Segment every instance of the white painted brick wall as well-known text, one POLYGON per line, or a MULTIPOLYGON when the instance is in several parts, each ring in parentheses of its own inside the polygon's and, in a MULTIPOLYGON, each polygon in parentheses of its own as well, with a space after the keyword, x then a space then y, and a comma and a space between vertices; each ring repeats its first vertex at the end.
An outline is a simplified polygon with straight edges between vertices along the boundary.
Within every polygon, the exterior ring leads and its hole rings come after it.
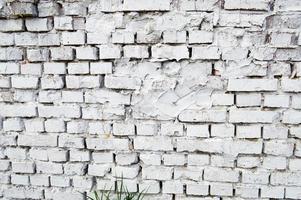
POLYGON ((300 32, 301 0, 81 0, 71 0, 60 2, 53 0, 24 0, 0 1, 0 199, 85 200, 92 189, 115 190, 122 176, 129 192, 146 191, 146 199, 168 200, 229 199, 301 199, 301 36, 300 32))

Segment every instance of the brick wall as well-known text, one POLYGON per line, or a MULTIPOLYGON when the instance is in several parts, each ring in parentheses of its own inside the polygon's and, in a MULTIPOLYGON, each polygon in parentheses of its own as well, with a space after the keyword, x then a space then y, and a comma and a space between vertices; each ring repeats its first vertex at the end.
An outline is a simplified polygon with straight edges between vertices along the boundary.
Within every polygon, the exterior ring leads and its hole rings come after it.
POLYGON ((147 188, 147 199, 152 200, 284 199, 301 199, 301 14, 301 0, 68 0, 64 1, 46 0, 28 0, 12 1, 0 0, 0 147, 0 199, 25 199, 82 200, 91 189, 106 189, 115 187, 121 175, 130 192, 141 191, 147 188))

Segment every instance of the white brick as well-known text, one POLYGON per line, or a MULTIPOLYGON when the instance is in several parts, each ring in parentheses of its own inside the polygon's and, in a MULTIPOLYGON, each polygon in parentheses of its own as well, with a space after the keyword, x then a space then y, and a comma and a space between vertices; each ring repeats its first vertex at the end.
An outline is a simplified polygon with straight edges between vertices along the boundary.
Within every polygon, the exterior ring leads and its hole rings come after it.
POLYGON ((65 130, 65 122, 63 120, 59 119, 47 119, 45 122, 45 131, 48 132, 64 132, 65 130))
POLYGON ((233 123, 273 123, 277 118, 279 114, 277 112, 271 111, 266 111, 248 110, 231 110, 230 112, 230 116, 229 121, 233 123), (243 118, 241 118, 241 116, 246 116, 243 118))
POLYGON ((262 10, 266 11, 269 10, 269 1, 267 0, 247 0, 239 2, 238 2, 234 0, 226 0, 224 5, 225 9, 234 10, 262 10))
POLYGON ((267 107, 289 107, 289 98, 291 98, 287 95, 265 95, 264 100, 264 106, 267 107))
POLYGON ((218 168, 205 168, 204 175, 204 179, 210 181, 226 182, 230 182, 234 183, 239 181, 239 172, 234 170, 218 168))
POLYGON ((93 152, 92 155, 92 159, 94 162, 95 163, 113 163, 114 159, 113 157, 113 153, 101 152, 93 152))
POLYGON ((138 150, 144 150, 161 151, 171 151, 173 148, 172 142, 170 138, 166 137, 159 136, 155 137, 136 137, 134 140, 134 148, 138 150))
POLYGON ((251 125, 249 126, 237 126, 236 129, 236 134, 237 138, 260 138, 261 136, 261 126, 255 125, 251 125))
POLYGON ((148 165, 161 165, 161 156, 159 154, 151 153, 141 153, 140 155, 140 159, 143 164, 148 165))
POLYGON ((184 133, 183 128, 183 124, 166 123, 162 123, 164 124, 161 124, 161 135, 166 136, 183 136, 184 133))
POLYGON ((262 167, 266 169, 277 170, 277 169, 280 170, 285 170, 287 165, 287 161, 285 157, 274 157, 268 156, 263 158, 262 167))
POLYGON ((266 198, 284 198, 284 187, 276 186, 262 186, 261 189, 261 197, 266 198))
POLYGON ((97 48, 99 48, 99 59, 116 59, 121 57, 121 47, 116 45, 101 45, 97 48))
POLYGON ((54 28, 57 30, 73 30, 73 21, 72 17, 66 16, 59 16, 61 17, 55 16, 54 19, 54 28))
POLYGON ((20 72, 20 68, 18 64, 16 63, 0 63, 0 74, 18 74, 20 72))
POLYGON ((66 72, 66 67, 64 63, 53 63, 47 62, 43 64, 44 66, 44 74, 65 74, 66 72))
POLYGON ((123 47, 124 55, 125 58, 147 58, 149 57, 148 48, 147 46, 137 45, 127 45, 123 47))
POLYGON ((59 46, 60 44, 60 38, 59 34, 53 33, 39 33, 38 36, 38 42, 39 46, 59 46))
POLYGON ((57 146, 57 136, 39 135, 19 135, 18 140, 18 145, 23 146, 43 146, 47 147, 48 146, 53 147, 57 146))
POLYGON ((231 124, 214 124, 212 125, 211 126, 211 137, 222 137, 220 138, 229 137, 234 137, 234 126, 231 124))
POLYGON ((89 164, 88 169, 88 175, 94 176, 98 176, 102 177, 106 175, 110 170, 110 166, 107 164, 89 164))
MULTIPOLYGON (((264 126, 263 129, 263 138, 268 139, 286 139, 288 136, 288 128, 285 127, 280 125, 273 125, 269 126, 264 126)), ((292 130, 292 128, 290 133, 293 135, 292 130)))
POLYGON ((236 96, 236 105, 239 107, 245 107, 260 106, 261 104, 261 95, 259 94, 239 94, 237 95, 236 96))
POLYGON ((163 34, 163 39, 164 43, 186 43, 186 32, 184 31, 174 31, 170 30, 172 31, 165 31, 163 34))
POLYGON ((283 156, 288 156, 288 157, 292 155, 293 154, 294 144, 293 142, 284 140, 273 140, 265 142, 264 154, 265 153, 270 155, 283 156))
POLYGON ((184 166, 186 163, 186 159, 184 154, 164 154, 162 157, 162 159, 164 163, 165 166, 184 166))
POLYGON ((38 86, 38 80, 40 80, 36 77, 32 76, 13 76, 11 80, 12 84, 12 87, 22 89, 36 89, 38 86))
POLYGON ((170 4, 171 4, 170 0, 156 0, 152 1, 142 0, 138 2, 137 2, 133 0, 125 0, 123 6, 123 10, 126 11, 161 11, 165 11, 170 9, 170 4))
POLYGON ((52 76, 50 75, 46 75, 48 76, 43 76, 41 79, 41 88, 44 89, 60 89, 64 87, 64 82, 63 77, 56 75, 52 76))
POLYGON ((112 63, 110 62, 91 62, 90 65, 90 73, 93 74, 111 74, 112 72, 112 63))
POLYGON ((0 33, 0 46, 7 46, 14 45, 14 35, 10 33, 0 33))
POLYGON ((0 114, 1 116, 12 117, 32 117, 36 116, 36 106, 32 105, 20 104, 0 104, 0 114))
POLYGON ((98 58, 98 53, 97 48, 93 47, 77 47, 76 50, 76 58, 80 60, 97 60, 98 58))
POLYGON ((232 196, 233 194, 233 188, 232 184, 224 183, 214 183, 210 184, 210 193, 211 195, 224 196, 232 196))
POLYGON ((179 116, 179 120, 183 122, 225 122, 226 120, 226 112, 223 110, 185 110, 181 112, 179 116))
POLYGON ((58 146, 61 147, 78 148, 84 148, 84 138, 72 136, 60 136, 58 142, 58 146))
POLYGON ((199 30, 195 30, 193 31, 189 31, 189 42, 190 44, 199 43, 203 44, 208 43, 212 43, 213 41, 213 32, 209 31, 199 30))
POLYGON ((186 46, 173 46, 163 45, 159 44, 161 45, 152 46, 151 50, 152 52, 152 56, 154 59, 167 60, 172 60, 174 59, 178 61, 182 59, 186 59, 189 58, 189 54, 188 49, 186 46))
POLYGON ((67 88, 77 89, 78 88, 96 88, 100 87, 101 78, 98 76, 66 76, 66 84, 67 88))
POLYGON ((143 179, 160 180, 170 180, 172 179, 172 175, 173 169, 172 167, 156 166, 150 166, 146 167, 143 167, 142 170, 142 177, 143 179))
POLYGON ((10 118, 3 121, 3 130, 6 131, 22 131, 23 129, 23 123, 21 119, 19 118, 10 118))
POLYGON ((74 52, 73 48, 64 46, 65 47, 55 47, 50 49, 51 53, 51 59, 55 61, 66 60, 73 60, 74 58, 74 52))
POLYGON ((87 43, 90 44, 104 44, 108 43, 110 35, 106 33, 98 32, 96 33, 87 33, 87 43))
POLYGON ((250 92, 255 91, 276 91, 277 89, 277 79, 230 79, 228 83, 228 87, 227 90, 230 91, 246 91, 250 92))
POLYGON ((209 136, 209 129, 208 125, 186 125, 186 128, 187 136, 191 137, 195 137, 208 138, 209 136))
POLYGON ((77 105, 71 105, 53 106, 44 106, 40 105, 42 106, 38 106, 38 110, 39 116, 48 118, 53 117, 57 117, 74 118, 79 118, 80 116, 80 107, 77 105))
POLYGON ((21 64, 21 74, 36 75, 38 76, 41 75, 42 71, 42 65, 40 64, 21 64))
POLYGON ((204 195, 204 196, 209 194, 209 185, 205 183, 190 183, 186 185, 186 193, 189 195, 204 195))
POLYGON ((68 74, 88 74, 89 72, 89 63, 87 62, 75 63, 76 62, 72 63, 68 63, 68 74))
POLYGON ((188 160, 188 165, 191 166, 200 166, 209 165, 209 155, 203 154, 189 154, 187 158, 188 160))
POLYGON ((183 188, 183 183, 181 181, 175 180, 171 180, 173 181, 167 181, 163 182, 162 192, 164 193, 171 194, 182 194, 184 189, 183 188))
POLYGON ((218 60, 220 57, 220 53, 221 55, 219 48, 214 46, 210 46, 206 47, 192 47, 192 55, 191 59, 195 59, 210 60, 218 60))
POLYGON ((27 161, 29 162, 12 162, 12 171, 15 173, 26 173, 30 174, 35 172, 35 166, 33 162, 27 161))
POLYGON ((132 90, 139 89, 141 85, 141 80, 137 78, 128 77, 122 76, 105 76, 105 87, 113 89, 125 89, 132 90))
POLYGON ((282 79, 281 83, 281 87, 283 91, 288 92, 301 92, 301 80, 297 79, 282 79))
POLYGON ((128 44, 133 43, 134 43, 134 33, 129 31, 117 31, 112 34, 112 43, 128 44))
POLYGON ((117 154, 115 160, 116 158, 116 163, 119 165, 130 165, 138 162, 138 157, 136 153, 120 153, 122 154, 117 154))
POLYGON ((87 138, 86 141, 87 147, 88 149, 103 150, 128 150, 129 148, 129 143, 128 139, 115 138, 111 139, 90 138, 87 138))
POLYGON ((77 102, 79 103, 84 101, 83 94, 83 92, 81 91, 62 91, 62 101, 65 102, 77 102))
POLYGON ((113 126, 113 135, 125 136, 126 135, 135 135, 135 128, 134 124, 128 123, 114 123, 113 126))
POLYGON ((300 124, 301 120, 301 116, 300 113, 301 113, 300 111, 292 110, 286 110, 288 111, 284 111, 283 116, 282 122, 286 124, 300 124))
POLYGON ((34 18, 30 19, 26 19, 25 22, 26 27, 28 31, 36 32, 49 31, 52 29, 52 22, 47 18, 34 18))
POLYGON ((158 130, 158 126, 156 124, 148 123, 138 123, 137 125, 136 123, 137 135, 156 135, 158 130))

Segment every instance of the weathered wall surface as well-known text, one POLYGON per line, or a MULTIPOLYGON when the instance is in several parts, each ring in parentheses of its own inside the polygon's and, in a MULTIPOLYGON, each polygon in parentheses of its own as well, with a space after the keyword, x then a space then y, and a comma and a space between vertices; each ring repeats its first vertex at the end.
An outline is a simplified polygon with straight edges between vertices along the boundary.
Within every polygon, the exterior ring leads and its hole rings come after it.
POLYGON ((0 108, 1 124, 0 147, 0 199, 26 199, 81 200, 85 197, 77 191, 87 192, 92 188, 100 189, 115 187, 117 177, 123 176, 129 191, 141 191, 147 188, 150 200, 245 199, 257 199, 282 198, 301 199, 301 35, 301 0, 135 0, 43 1, 25 0, 9 2, 2 0, 0 4, 0 108))

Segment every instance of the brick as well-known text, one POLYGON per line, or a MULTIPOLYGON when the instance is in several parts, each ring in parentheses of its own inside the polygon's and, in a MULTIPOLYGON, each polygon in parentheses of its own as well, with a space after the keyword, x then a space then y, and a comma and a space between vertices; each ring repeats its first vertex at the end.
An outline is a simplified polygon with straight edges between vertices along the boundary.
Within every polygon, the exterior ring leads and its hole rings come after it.
POLYGON ((36 46, 38 43, 38 34, 34 33, 26 32, 22 32, 20 33, 16 33, 15 36, 15 44, 18 46, 36 46))
POLYGON ((103 44, 105 45, 101 45, 97 48, 99 48, 99 59, 116 59, 121 57, 121 47, 117 45, 111 45, 103 44))
POLYGON ((88 149, 103 150, 128 150, 129 148, 129 143, 128 139, 117 139, 119 138, 113 139, 108 139, 92 138, 88 138, 86 139, 87 147, 88 149))
POLYGON ((79 91, 62 91, 62 101, 65 102, 69 102, 74 103, 79 102, 77 103, 84 102, 83 92, 79 91))
POLYGON ((12 105, 4 104, 0 104, 0 115, 4 117, 32 117, 36 116, 37 112, 36 111, 36 106, 32 105, 20 104, 10 104, 12 105))
POLYGON ((166 137, 158 136, 156 137, 151 137, 153 138, 145 137, 136 137, 134 140, 134 149, 140 150, 144 150, 161 151, 172 151, 173 149, 173 145, 171 139, 166 137))
POLYGON ((265 111, 247 110, 231 110, 230 112, 230 116, 229 121, 233 123, 273 123, 279 116, 280 115, 276 112, 272 111, 265 111), (245 118, 241 118, 241 116, 245 116, 245 118))
POLYGON ((154 59, 165 60, 172 60, 174 59, 178 61, 182 59, 186 59, 189 58, 189 54, 188 49, 186 46, 178 46, 160 45, 155 45, 157 46, 152 46, 151 50, 152 52, 152 56, 154 59))
POLYGON ((32 62, 48 61, 49 59, 49 50, 45 48, 41 49, 27 49, 27 59, 32 62))
MULTIPOLYGON (((14 35, 9 33, 0 33, 0 46, 9 46, 14 45, 15 41, 14 43, 14 35)), ((1 25, 1 21, 0 23, 1 25)))
POLYGON ((286 92, 301 92, 301 80, 297 79, 283 79, 281 82, 281 89, 286 92))
POLYGON ((264 106, 267 107, 289 107, 289 96, 287 95, 265 95, 264 100, 264 106))
POLYGON ((210 47, 192 47, 192 55, 191 59, 196 59, 209 60, 218 60, 220 57, 221 52, 220 51, 218 47, 212 46, 208 46, 210 47))
POLYGON ((73 48, 69 47, 56 47, 54 48, 50 48, 51 55, 51 59, 55 61, 59 61, 63 60, 64 61, 73 60, 74 58, 74 52, 73 48))
POLYGON ((85 33, 81 31, 78 31, 74 32, 62 32, 62 44, 65 45, 81 45, 85 44, 85 33))
POLYGON ((44 117, 49 118, 54 117, 73 118, 79 118, 81 114, 80 109, 80 107, 76 105, 72 105, 50 106, 43 105, 39 106, 38 107, 38 112, 40 117, 44 117))
POLYGON ((132 77, 118 76, 105 76, 104 84, 106 88, 116 89, 120 89, 135 90, 140 88, 141 84, 141 80, 137 78, 132 77))
POLYGON ((204 175, 204 179, 210 181, 226 182, 230 182, 234 183, 239 181, 239 172, 237 171, 225 169, 213 168, 205 168, 204 175))
POLYGON ((61 147, 78 148, 80 149, 85 147, 84 142, 84 138, 74 136, 70 136, 62 135, 63 136, 59 136, 58 142, 58 146, 61 147))
POLYGON ((123 47, 124 55, 125 58, 147 58, 149 57, 148 48, 147 46, 137 45, 127 45, 123 47))
POLYGON ((286 110, 288 111, 284 111, 283 115, 282 122, 286 124, 300 124, 301 122, 300 111, 292 110, 286 110))
POLYGON ((20 72, 20 68, 19 64, 15 63, 12 63, 8 62, 6 63, 0 63, 0 74, 18 74, 20 72))
POLYGON ((24 29, 23 20, 21 19, 1 19, 0 22, 0 31, 3 32, 19 31, 23 31, 24 29))
POLYGON ((8 47, 6 48, 0 48, 0 61, 4 60, 5 61, 15 61, 22 60, 24 56, 24 53, 22 49, 13 47, 8 47))
POLYGON ((88 169, 88 175, 96 176, 98 177, 102 177, 106 175, 110 170, 110 166, 107 164, 89 164, 88 169))
POLYGON ((184 31, 174 31, 170 30, 172 31, 164 31, 163 34, 163 42, 166 43, 176 43, 174 44, 180 43, 178 44, 182 43, 186 43, 186 32, 184 31))
POLYGON ((123 10, 126 11, 165 11, 170 10, 170 4, 171 4, 170 0, 155 0, 151 2, 147 1, 148 0, 143 0, 138 3, 132 0, 125 0, 123 6, 123 10))
POLYGON ((53 147, 57 146, 57 138, 56 136, 40 135, 20 135, 18 138, 18 145, 23 146, 38 146, 36 147, 42 146, 40 147, 47 146, 53 147))
POLYGON ((38 5, 38 11, 39 17, 43 17, 59 15, 59 4, 54 2, 40 2, 38 5))
POLYGON ((112 34, 112 43, 127 44, 135 43, 134 42, 134 33, 129 31, 117 31, 112 34))
POLYGON ((105 33, 101 33, 101 32, 99 33, 87 33, 87 43, 90 44, 104 44, 108 43, 110 35, 105 33))
POLYGON ((223 138, 230 137, 234 137, 234 131, 235 127, 231 124, 215 124, 211 125, 211 137, 218 137, 223 138))
POLYGON ((113 67, 111 62, 91 62, 90 65, 90 73, 93 74, 112 74, 112 67, 113 67))
POLYGON ((213 32, 201 30, 197 30, 193 31, 189 31, 189 43, 192 44, 209 44, 213 42, 213 32))
POLYGON ((43 76, 41 79, 41 88, 44 89, 60 89, 64 87, 64 82, 63 77, 62 77, 55 75, 53 76, 49 75, 47 76, 43 76))
POLYGON ((280 140, 273 140, 265 142, 264 154, 265 153, 271 155, 282 156, 286 156, 288 157, 292 155, 293 154, 294 144, 292 141, 280 140))
POLYGON ((179 120, 183 122, 225 122, 226 120, 226 112, 222 110, 206 110, 202 111, 198 110, 184 110, 186 111, 182 111, 179 116, 179 120))
POLYGON ((18 187, 11 187, 4 190, 4 196, 7 198, 12 198, 23 199, 21 198, 30 199, 39 199, 43 198, 43 190, 39 189, 30 188, 18 187))
POLYGON ((209 136, 209 129, 208 125, 186 125, 186 128, 187 136, 191 137, 195 137, 208 138, 209 136))
POLYGON ((97 60, 98 58, 98 53, 97 48, 93 47, 77 47, 76 50, 76 58, 80 60, 97 60))
POLYGON ((161 31, 155 31, 151 32, 143 31, 138 31, 137 33, 137 37, 136 42, 140 44, 140 43, 144 44, 148 43, 155 44, 160 42, 161 38, 161 33, 162 35, 161 31))
MULTIPOLYGON (((21 74, 35 75, 40 76, 42 73, 42 68, 41 64, 21 64, 21 74)), ((19 67, 17 64, 18 70, 19 72, 19 67)))
POLYGON ((54 19, 54 28, 57 30, 73 30, 73 18, 69 16, 55 16, 54 19))
POLYGON ((51 33, 41 33, 39 34, 38 35, 38 45, 41 46, 59 46, 60 44, 60 38, 59 34, 51 33))
POLYGON ((261 104, 261 100, 262 98, 260 94, 255 94, 252 93, 248 94, 237 94, 236 97, 236 105, 239 107, 251 107, 260 106, 261 104))
POLYGON ((236 134, 237 138, 260 138, 261 136, 261 126, 255 125, 251 125, 249 126, 237 126, 236 129, 236 134))
POLYGON ((267 0, 246 0, 242 2, 238 2, 234 0, 226 0, 225 3, 224 8, 228 10, 259 10, 268 11, 269 9, 269 1, 267 0))
POLYGON ((68 74, 89 74, 89 63, 87 62, 83 62, 79 63, 73 62, 75 63, 68 63, 68 74))
POLYGON ((143 179, 158 180, 171 180, 172 176, 173 169, 172 167, 156 166, 147 166, 142 168, 142 175, 143 179))
POLYGON ((228 83, 228 87, 227 90, 230 91, 249 91, 247 92, 256 91, 276 91, 277 89, 277 80, 273 79, 230 79, 228 83))
POLYGON ((26 19, 25 22, 26 27, 28 31, 37 32, 49 31, 51 30, 53 25, 51 20, 47 18, 33 18, 31 19, 26 19))
POLYGON ((66 65, 63 63, 47 62, 46 62, 43 64, 44 74, 66 74, 66 65))
POLYGON ((30 161, 26 162, 12 162, 12 171, 15 173, 28 173, 30 174, 35 172, 35 166, 33 162, 29 162, 30 161))
POLYGON ((71 89, 82 88, 99 88, 101 83, 101 77, 97 76, 66 76, 66 84, 67 88, 73 88, 71 89))

